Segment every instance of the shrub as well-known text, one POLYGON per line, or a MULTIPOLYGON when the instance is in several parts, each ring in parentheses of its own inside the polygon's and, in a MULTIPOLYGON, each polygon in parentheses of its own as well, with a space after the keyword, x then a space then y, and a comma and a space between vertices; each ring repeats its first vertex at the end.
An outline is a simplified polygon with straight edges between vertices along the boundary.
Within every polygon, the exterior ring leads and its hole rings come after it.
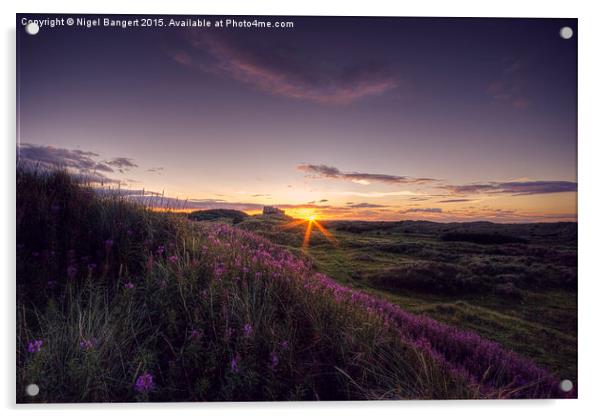
POLYGON ((190 220, 203 221, 203 220, 212 221, 222 219, 230 220, 234 224, 240 223, 250 216, 245 213, 241 211, 228 209, 213 209, 209 210, 202 210, 193 212, 188 215, 190 220))
POLYGON ((452 294, 480 291, 489 286, 486 282, 475 277, 471 271, 466 268, 459 265, 453 264, 425 261, 416 261, 374 273, 366 278, 373 283, 389 288, 401 290, 403 289, 434 293, 454 293, 452 294))
POLYGON ((441 235, 440 238, 443 241, 462 241, 485 245, 520 243, 526 244, 528 241, 523 238, 500 234, 480 233, 458 232, 450 232, 441 235))

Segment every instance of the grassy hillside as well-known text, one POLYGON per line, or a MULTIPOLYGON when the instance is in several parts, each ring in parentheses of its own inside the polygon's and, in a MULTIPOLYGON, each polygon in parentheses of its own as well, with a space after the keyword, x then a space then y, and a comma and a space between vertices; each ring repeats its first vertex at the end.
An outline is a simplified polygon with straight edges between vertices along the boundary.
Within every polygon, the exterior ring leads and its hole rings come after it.
POLYGON ((283 400, 290 399, 391 399, 541 397, 560 396, 557 379, 528 360, 472 333, 445 325, 427 317, 412 314, 379 298, 349 288, 315 271, 310 260, 297 251, 289 251, 254 233, 217 223, 193 222, 174 214, 156 213, 118 197, 99 197, 90 190, 74 183, 65 173, 35 173, 18 170, 17 177, 17 398, 18 402, 283 400), (39 384, 41 392, 36 398, 27 397, 22 389, 29 383, 39 384))
POLYGON ((307 223, 290 227, 288 223, 254 217, 244 221, 238 227, 254 231, 290 250, 306 256, 318 270, 354 288, 385 298, 411 312, 428 316, 462 329, 473 331, 529 358, 563 378, 577 380, 577 230, 576 223, 500 224, 481 222, 444 224, 422 221, 385 222, 345 221, 324 221, 323 225, 333 237, 329 239, 314 227, 309 244, 304 252, 300 251, 307 223))
POLYGON ((189 219, 199 221, 205 221, 203 220, 212 221, 221 220, 225 222, 230 222, 234 224, 241 222, 250 216, 245 213, 241 211, 229 209, 212 209, 208 210, 201 210, 192 212, 188 215, 189 219))

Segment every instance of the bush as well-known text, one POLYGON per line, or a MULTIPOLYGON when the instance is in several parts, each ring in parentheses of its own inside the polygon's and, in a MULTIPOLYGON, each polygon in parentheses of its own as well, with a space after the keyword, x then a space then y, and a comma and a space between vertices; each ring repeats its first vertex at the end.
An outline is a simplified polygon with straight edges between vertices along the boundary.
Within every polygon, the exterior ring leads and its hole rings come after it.
POLYGON ((519 243, 526 244, 528 241, 523 238, 500 234, 479 233, 457 232, 450 232, 441 235, 440 238, 443 241, 462 241, 485 245, 504 244, 519 243))
POLYGON ((372 274, 367 279, 378 285, 393 289, 401 290, 405 289, 432 293, 435 294, 440 293, 453 294, 482 291, 488 287, 488 284, 480 280, 468 269, 459 265, 446 263, 423 261, 416 261, 372 274))
POLYGON ((230 220, 234 224, 240 223, 250 216, 245 213, 241 211, 228 209, 212 209, 210 210, 203 210, 192 212, 188 215, 190 220, 203 221, 211 221, 223 219, 230 220))

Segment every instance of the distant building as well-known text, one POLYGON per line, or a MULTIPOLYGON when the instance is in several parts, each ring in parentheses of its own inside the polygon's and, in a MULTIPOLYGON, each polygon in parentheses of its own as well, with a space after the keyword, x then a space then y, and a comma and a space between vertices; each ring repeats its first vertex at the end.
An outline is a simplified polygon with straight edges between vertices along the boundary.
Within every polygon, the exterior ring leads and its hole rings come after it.
POLYGON ((276 207, 270 206, 264 206, 263 209, 263 215, 268 215, 285 216, 285 211, 280 209, 276 207))

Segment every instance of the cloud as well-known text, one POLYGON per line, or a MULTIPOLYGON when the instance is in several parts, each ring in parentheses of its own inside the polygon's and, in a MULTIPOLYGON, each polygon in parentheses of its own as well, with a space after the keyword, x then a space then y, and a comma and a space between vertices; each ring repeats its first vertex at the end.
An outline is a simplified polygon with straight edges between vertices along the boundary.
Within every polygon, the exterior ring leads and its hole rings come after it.
POLYGON ((94 183, 105 184, 119 184, 122 182, 116 179, 110 178, 98 172, 81 172, 77 173, 71 173, 71 176, 77 181, 86 184, 94 183))
POLYGON ((98 154, 89 151, 73 150, 44 145, 39 145, 23 143, 18 146, 17 151, 18 163, 33 167, 51 170, 52 169, 65 169, 71 172, 77 179, 88 182, 117 183, 120 181, 108 177, 103 173, 113 173, 114 169, 110 166, 114 165, 119 168, 124 160, 132 164, 131 158, 119 157, 109 161, 97 161, 98 154))
POLYGON ((399 213, 405 214, 410 213, 442 213, 444 209, 433 207, 435 208, 412 208, 404 210, 399 211, 399 213))
POLYGON ((117 157, 110 160, 104 162, 106 165, 117 168, 119 172, 123 173, 130 170, 130 169, 138 167, 138 165, 134 163, 131 158, 121 157, 117 157))
POLYGON ((104 195, 111 194, 118 195, 130 200, 135 201, 149 207, 176 210, 190 210, 223 209, 233 209, 246 211, 253 210, 259 210, 263 208, 263 205, 249 202, 229 202, 222 199, 183 199, 164 196, 165 194, 141 189, 108 189, 96 189, 97 193, 104 195))
POLYGON ((336 194, 344 196, 351 196, 367 198, 391 197, 394 196, 411 196, 417 194, 411 191, 405 190, 400 191, 384 192, 363 192, 347 191, 335 192, 336 194))
POLYGON ((470 202, 474 200, 472 199, 466 199, 463 198, 459 199, 451 199, 441 200, 436 203, 453 203, 470 202))
POLYGON ((499 77, 495 80, 489 83, 486 89, 487 94, 496 101, 510 104, 512 106, 517 109, 525 109, 529 107, 530 102, 524 93, 525 89, 522 74, 524 68, 524 64, 521 60, 515 59, 507 59, 502 62, 503 68, 499 77))
POLYGON ((371 184, 373 182, 378 182, 390 184, 418 184, 436 181, 435 179, 425 178, 415 178, 404 176, 355 172, 341 172, 338 168, 321 164, 317 165, 311 164, 301 164, 297 166, 298 170, 305 172, 308 176, 316 178, 326 178, 346 180, 365 185, 371 184))
POLYGON ((317 204, 314 202, 307 202, 309 203, 301 204, 279 204, 271 205, 269 206, 274 206, 279 208, 282 209, 300 209, 304 208, 313 209, 324 209, 331 208, 331 206, 327 205, 321 205, 317 204))
POLYGON ((455 186, 453 185, 443 187, 455 194, 467 195, 478 194, 509 194, 518 196, 523 195, 532 195, 556 193, 573 192, 577 192, 577 183, 566 181, 526 181, 522 182, 516 181, 511 182, 494 182, 479 184, 475 184, 455 186))
POLYGON ((23 143, 18 148, 18 160, 25 161, 34 162, 44 166, 53 167, 74 168, 74 169, 91 171, 97 169, 101 171, 112 172, 112 168, 95 161, 94 157, 98 157, 98 154, 79 150, 72 150, 61 148, 23 143))
POLYGON ((351 208, 379 208, 386 207, 386 206, 378 204, 373 204, 364 202, 362 203, 352 204, 348 204, 348 207, 351 208))
POLYGON ((152 167, 148 169, 145 171, 153 173, 160 174, 163 172, 164 168, 165 167, 152 167))
POLYGON ((190 36, 187 52, 181 49, 166 52, 178 64, 227 77, 272 95, 281 96, 323 104, 345 105, 368 97, 381 95, 399 86, 397 78, 391 75, 385 66, 372 63, 355 63, 336 69, 320 64, 296 50, 291 54, 291 49, 298 46, 266 44, 257 42, 245 44, 245 39, 231 36, 204 33, 190 36))

